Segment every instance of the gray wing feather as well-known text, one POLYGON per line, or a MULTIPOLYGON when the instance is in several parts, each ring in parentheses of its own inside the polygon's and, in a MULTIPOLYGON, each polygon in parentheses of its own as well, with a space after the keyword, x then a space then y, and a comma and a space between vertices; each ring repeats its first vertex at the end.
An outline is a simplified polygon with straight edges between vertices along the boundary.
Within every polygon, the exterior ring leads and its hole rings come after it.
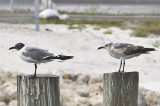
POLYGON ((30 57, 35 60, 39 61, 43 60, 44 57, 49 56, 53 56, 53 54, 48 52, 48 51, 43 49, 32 47, 26 47, 26 49, 24 49, 28 52, 23 52, 23 56, 24 55, 28 57, 30 57))
POLYGON ((129 47, 133 46, 131 47, 135 46, 133 44, 123 43, 115 43, 114 46, 115 49, 120 49, 128 47, 129 47))
POLYGON ((144 50, 144 47, 142 46, 136 46, 132 44, 124 43, 118 43, 114 45, 114 48, 118 50, 116 51, 122 52, 124 54, 128 55, 138 53, 144 52, 143 48, 144 50))
POLYGON ((33 51, 49 51, 47 50, 34 47, 27 47, 24 49, 28 52, 33 51))

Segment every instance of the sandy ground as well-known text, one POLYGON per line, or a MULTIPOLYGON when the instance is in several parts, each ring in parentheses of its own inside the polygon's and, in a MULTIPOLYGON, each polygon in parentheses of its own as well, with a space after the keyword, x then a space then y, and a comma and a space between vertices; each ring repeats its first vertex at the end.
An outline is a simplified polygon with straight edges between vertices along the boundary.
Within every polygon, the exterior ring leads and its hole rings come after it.
MULTIPOLYGON (((133 32, 130 29, 126 30, 119 29, 114 27, 106 29, 101 28, 100 30, 96 30, 92 29, 96 26, 90 26, 88 25, 85 29, 81 31, 76 29, 74 30, 69 30, 67 25, 41 25, 41 30, 38 32, 34 31, 35 26, 33 25, 4 24, 0 23, 0 57, 1 55, 0 64, 0 68, 6 71, 15 72, 19 72, 27 74, 34 74, 34 65, 23 61, 17 55, 16 51, 9 51, 8 48, 19 42, 22 42, 29 46, 34 46, 42 48, 47 49, 51 52, 56 53, 61 53, 67 55, 72 55, 76 57, 72 60, 70 60, 63 62, 51 62, 46 64, 42 64, 38 65, 38 69, 37 74, 46 74, 51 73, 55 74, 58 72, 63 72, 75 74, 80 73, 84 74, 97 75, 103 75, 103 73, 106 73, 118 71, 120 60, 115 59, 109 56, 105 50, 98 51, 97 49, 98 47, 110 42, 123 42, 132 43, 137 45, 141 45, 147 47, 153 47, 153 43, 160 42, 160 37, 138 38, 128 36, 133 32), (104 34, 102 33, 108 30, 112 30, 112 34, 104 34), (52 30, 52 32, 46 31, 45 28, 48 28, 52 30)), ((125 71, 129 72, 134 71, 138 71, 140 75, 140 86, 160 93, 160 47, 155 49, 158 51, 149 54, 143 55, 126 61, 125 71)))

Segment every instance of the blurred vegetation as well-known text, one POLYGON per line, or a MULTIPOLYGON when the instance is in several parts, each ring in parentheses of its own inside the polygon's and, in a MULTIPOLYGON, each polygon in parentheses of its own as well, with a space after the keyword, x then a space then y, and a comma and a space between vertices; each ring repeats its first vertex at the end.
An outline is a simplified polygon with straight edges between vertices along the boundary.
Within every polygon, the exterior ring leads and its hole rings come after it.
MULTIPOLYGON (((146 37, 150 35, 151 34, 155 34, 153 35, 159 36, 160 34, 160 19, 145 19, 141 20, 143 19, 135 20, 116 20, 112 19, 111 21, 111 19, 105 20, 66 20, 50 19, 41 19, 41 24, 65 24, 69 25, 69 29, 79 29, 81 30, 86 27, 84 26, 87 24, 91 25, 95 25, 94 30, 100 30, 100 28, 117 27, 119 27, 123 29, 127 29, 129 28, 134 30, 134 31, 131 35, 131 36, 142 37, 146 37)), ((107 33, 106 31, 105 33, 107 33)))
MULTIPOLYGON (((108 13, 107 11, 103 12, 105 13, 99 12, 97 10, 98 7, 92 7, 92 9, 88 10, 85 11, 87 12, 73 12, 59 11, 57 11, 61 14, 76 15, 98 15, 113 16, 141 16, 139 15, 144 16, 160 16, 160 14, 156 14, 158 13, 153 11, 152 13, 148 14, 144 14, 140 13, 142 14, 136 13, 120 13, 120 12, 116 14, 108 13)), ((107 9, 110 10, 110 9, 111 8, 107 9)))
POLYGON ((14 9, 14 11, 6 10, 2 10, 4 9, 0 10, 0 14, 9 14, 13 12, 13 14, 33 14, 35 12, 33 10, 27 9, 14 9))
POLYGON ((149 32, 143 28, 139 28, 135 29, 133 33, 132 32, 131 36, 140 37, 145 37, 149 36, 149 32))
POLYGON ((51 19, 42 19, 40 20, 41 24, 65 24, 69 25, 78 24, 85 24, 96 25, 102 28, 105 28, 113 26, 121 27, 123 22, 125 21, 121 20, 61 20, 55 19, 49 18, 51 19))
POLYGON ((85 24, 70 24, 68 28, 69 29, 79 29, 80 31, 86 27, 85 24))
POLYGON ((108 30, 110 31, 106 31, 102 33, 104 34, 112 34, 112 31, 108 30))
POLYGON ((152 44, 153 46, 158 48, 159 46, 159 44, 154 43, 152 44))
POLYGON ((134 30, 134 31, 131 35, 131 36, 142 37, 146 37, 150 35, 151 34, 155 34, 153 35, 159 36, 160 34, 160 20, 156 19, 158 20, 153 19, 155 20, 152 19, 148 20, 150 19, 146 20, 139 20, 139 25, 137 27, 133 28, 134 30))
POLYGON ((160 41, 158 40, 157 40, 153 43, 151 44, 155 47, 160 47, 160 41))
POLYGON ((96 30, 100 30, 102 28, 98 26, 96 26, 92 29, 96 30))

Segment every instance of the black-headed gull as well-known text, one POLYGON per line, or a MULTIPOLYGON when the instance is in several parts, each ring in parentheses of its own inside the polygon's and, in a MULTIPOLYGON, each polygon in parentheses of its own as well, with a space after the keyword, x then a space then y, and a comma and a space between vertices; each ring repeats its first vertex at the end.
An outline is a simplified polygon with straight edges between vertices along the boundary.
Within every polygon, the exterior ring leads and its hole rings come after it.
POLYGON ((35 67, 35 70, 34 77, 36 77, 37 64, 40 63, 44 63, 52 61, 55 59, 64 60, 71 59, 75 56, 56 55, 52 53, 50 53, 46 50, 34 47, 30 47, 26 46, 22 43, 18 43, 14 46, 9 48, 9 50, 14 49, 15 49, 19 52, 17 52, 20 58, 25 61, 30 63, 34 63, 35 67))

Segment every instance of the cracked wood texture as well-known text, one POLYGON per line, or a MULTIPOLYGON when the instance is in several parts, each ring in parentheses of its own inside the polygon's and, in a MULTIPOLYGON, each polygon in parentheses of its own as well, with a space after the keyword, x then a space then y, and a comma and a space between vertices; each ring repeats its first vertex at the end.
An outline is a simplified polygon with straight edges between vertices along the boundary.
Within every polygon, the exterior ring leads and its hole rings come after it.
POLYGON ((34 78, 29 75, 21 75, 17 76, 17 101, 18 105, 16 106, 60 106, 60 89, 59 80, 59 76, 51 75, 37 75, 36 78, 34 78))
POLYGON ((137 72, 125 72, 123 73, 115 72, 113 73, 104 73, 103 91, 103 102, 104 106, 137 106, 138 102, 138 91, 139 77, 139 73, 137 72))

